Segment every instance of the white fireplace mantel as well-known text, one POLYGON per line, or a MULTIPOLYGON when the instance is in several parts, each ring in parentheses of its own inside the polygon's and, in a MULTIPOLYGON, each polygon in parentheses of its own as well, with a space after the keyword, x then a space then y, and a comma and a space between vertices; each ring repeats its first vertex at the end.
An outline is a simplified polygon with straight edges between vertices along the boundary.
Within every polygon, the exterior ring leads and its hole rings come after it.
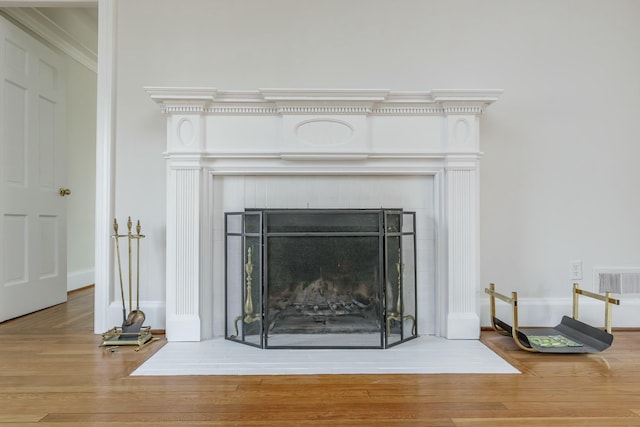
POLYGON ((221 257, 218 233, 222 233, 215 213, 221 209, 214 190, 216 177, 235 176, 284 176, 294 181, 297 177, 326 176, 433 176, 435 184, 436 260, 437 334, 453 339, 478 339, 480 328, 478 309, 479 280, 478 171, 480 155, 479 120, 485 108, 499 98, 501 90, 437 90, 417 92, 397 92, 386 90, 302 89, 263 89, 255 91, 224 91, 213 88, 146 87, 146 91, 167 116, 167 233, 166 336, 169 341, 196 341, 221 333, 224 321, 223 284, 218 283, 223 262, 214 262, 221 257))

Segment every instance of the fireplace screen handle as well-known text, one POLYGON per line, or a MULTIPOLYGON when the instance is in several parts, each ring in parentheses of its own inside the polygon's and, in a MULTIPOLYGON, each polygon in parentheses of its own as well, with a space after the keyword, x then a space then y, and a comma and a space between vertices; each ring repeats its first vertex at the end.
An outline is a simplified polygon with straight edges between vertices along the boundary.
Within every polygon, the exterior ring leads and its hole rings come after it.
POLYGON ((415 316, 411 315, 402 316, 403 310, 401 294, 402 296, 402 276, 404 268, 404 265, 401 260, 401 246, 398 249, 398 262, 396 263, 397 279, 397 293, 396 312, 387 313, 386 322, 386 336, 389 337, 391 333, 391 321, 394 320, 401 322, 403 320, 412 320, 412 336, 416 336, 416 323, 415 316))
POLYGON ((254 313, 252 293, 252 281, 253 267, 254 267, 252 259, 252 247, 249 246, 247 250, 247 261, 245 264, 244 268, 246 276, 245 285, 245 290, 246 296, 244 306, 244 316, 238 316, 235 320, 234 324, 235 328, 235 335, 231 336, 231 338, 236 339, 239 335, 238 322, 242 320, 246 325, 260 320, 260 315, 254 313))

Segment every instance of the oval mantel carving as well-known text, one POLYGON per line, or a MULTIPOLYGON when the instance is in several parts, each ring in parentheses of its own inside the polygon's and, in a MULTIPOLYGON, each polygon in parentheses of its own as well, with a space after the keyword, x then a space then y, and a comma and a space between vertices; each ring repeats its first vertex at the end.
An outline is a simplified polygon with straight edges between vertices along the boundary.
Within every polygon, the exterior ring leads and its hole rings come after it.
POLYGON ((297 139, 304 144, 317 147, 337 146, 346 144, 351 141, 355 133, 354 129, 350 124, 343 121, 332 119, 311 119, 299 123, 295 128, 295 134, 297 139))

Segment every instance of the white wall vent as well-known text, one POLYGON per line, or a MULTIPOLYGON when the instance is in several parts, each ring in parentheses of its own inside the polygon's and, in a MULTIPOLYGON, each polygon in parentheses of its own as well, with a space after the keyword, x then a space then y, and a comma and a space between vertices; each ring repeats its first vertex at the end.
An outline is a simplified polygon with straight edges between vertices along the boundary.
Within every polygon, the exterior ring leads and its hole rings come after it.
POLYGON ((600 293, 611 292, 615 294, 640 294, 640 268, 594 268, 594 285, 598 287, 598 292, 600 293))

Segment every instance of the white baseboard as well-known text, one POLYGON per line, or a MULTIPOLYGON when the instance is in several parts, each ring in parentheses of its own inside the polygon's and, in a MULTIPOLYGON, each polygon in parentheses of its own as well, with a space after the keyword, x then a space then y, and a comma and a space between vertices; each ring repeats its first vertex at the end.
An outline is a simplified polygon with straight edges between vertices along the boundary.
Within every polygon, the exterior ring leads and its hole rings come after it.
POLYGON ((95 283, 95 279, 94 268, 72 271, 67 271, 67 292, 68 292, 85 287, 91 285, 95 283))

